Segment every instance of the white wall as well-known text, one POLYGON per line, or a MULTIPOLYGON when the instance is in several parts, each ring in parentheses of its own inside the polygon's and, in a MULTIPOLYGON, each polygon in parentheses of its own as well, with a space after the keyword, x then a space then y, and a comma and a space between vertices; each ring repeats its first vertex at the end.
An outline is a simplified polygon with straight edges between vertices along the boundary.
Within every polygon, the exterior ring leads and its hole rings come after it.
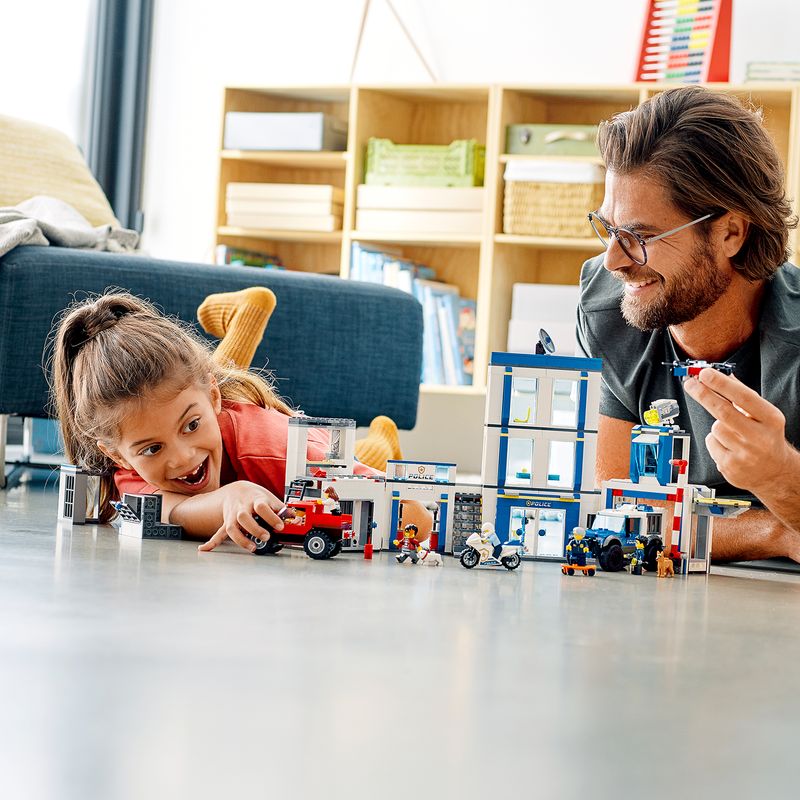
MULTIPOLYGON (((157 257, 210 260, 214 235, 218 148, 221 134, 222 88, 226 85, 348 84, 363 0, 286 0, 277 3, 254 0, 160 0, 156 5, 144 193, 145 225, 143 247, 157 257)), ((644 0, 569 0, 558 3, 540 0, 394 0, 395 6, 440 81, 459 83, 539 82, 566 83, 625 83, 631 80, 635 67, 646 4, 644 0)), ((793 60, 800 56, 790 37, 800 22, 800 5, 784 0, 736 0, 731 79, 741 81, 747 60, 793 60)), ((419 458, 453 459, 473 472, 479 469, 482 402, 424 397, 420 420, 438 422, 437 435, 419 429, 411 434, 407 450, 419 458), (460 434, 465 426, 477 430, 474 444, 460 434)), ((428 82, 428 76, 382 0, 373 0, 354 81, 358 82, 428 82)))
POLYGON ((3 29, 0 44, 0 114, 29 120, 53 127, 65 133, 80 145, 84 137, 86 105, 88 94, 86 83, 89 66, 89 40, 96 4, 95 0, 28 0, 24 2, 0 1, 0 25, 3 29))

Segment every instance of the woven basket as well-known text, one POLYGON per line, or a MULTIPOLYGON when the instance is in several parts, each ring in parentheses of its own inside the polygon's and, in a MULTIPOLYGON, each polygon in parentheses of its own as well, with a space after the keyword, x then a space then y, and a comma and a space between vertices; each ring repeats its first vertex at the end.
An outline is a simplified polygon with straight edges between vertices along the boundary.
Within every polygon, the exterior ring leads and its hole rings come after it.
POLYGON ((506 181, 504 193, 503 233, 549 237, 567 237, 588 238, 591 234, 586 217, 589 212, 598 208, 603 200, 605 186, 601 183, 569 183, 506 181))

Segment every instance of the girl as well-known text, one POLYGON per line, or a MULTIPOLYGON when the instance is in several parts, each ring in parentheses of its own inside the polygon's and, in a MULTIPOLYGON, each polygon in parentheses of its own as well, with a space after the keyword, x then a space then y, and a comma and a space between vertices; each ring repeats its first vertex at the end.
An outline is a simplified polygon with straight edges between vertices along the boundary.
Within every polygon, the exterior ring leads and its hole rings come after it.
MULTIPOLYGON (((244 533, 264 538, 264 530, 254 519, 255 513, 278 531, 284 527, 276 513, 283 505, 288 417, 294 414, 262 376, 236 367, 230 359, 231 336, 241 345, 242 332, 225 326, 241 309, 246 317, 261 297, 271 303, 254 343, 258 344, 275 300, 270 290, 252 289, 228 295, 217 295, 221 333, 227 333, 216 359, 207 343, 186 326, 160 315, 152 305, 126 293, 108 294, 68 308, 56 329, 51 371, 51 392, 69 461, 101 473, 101 522, 107 522, 115 516, 111 501, 125 492, 162 494, 163 520, 182 526, 187 535, 209 539, 198 549, 212 550, 228 538, 253 553, 255 546, 244 533)), ((308 460, 321 460, 330 442, 324 429, 309 434, 308 460)), ((403 517, 422 520, 423 529, 430 531, 430 515, 421 505, 407 502, 403 517)), ((356 464, 357 474, 380 474, 362 464, 356 464)))

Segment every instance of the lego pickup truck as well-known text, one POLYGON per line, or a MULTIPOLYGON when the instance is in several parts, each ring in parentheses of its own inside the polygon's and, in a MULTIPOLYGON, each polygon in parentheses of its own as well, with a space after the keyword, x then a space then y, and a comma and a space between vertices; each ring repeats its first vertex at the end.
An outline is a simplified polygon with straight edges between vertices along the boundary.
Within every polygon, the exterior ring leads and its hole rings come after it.
POLYGON ((256 516, 257 523, 269 531, 269 539, 259 539, 249 537, 256 543, 256 555, 275 554, 285 546, 301 546, 310 558, 320 560, 334 557, 341 552, 344 541, 353 536, 351 514, 326 512, 321 501, 317 499, 304 499, 305 488, 314 481, 299 479, 292 482, 286 501, 283 530, 276 532, 260 518, 256 516))
POLYGON ((593 556, 604 571, 618 571, 624 568, 634 550, 638 538, 644 543, 644 566, 649 571, 656 571, 658 554, 663 548, 662 530, 665 509, 645 504, 622 504, 614 508, 601 511, 594 517, 586 531, 585 540, 593 556))

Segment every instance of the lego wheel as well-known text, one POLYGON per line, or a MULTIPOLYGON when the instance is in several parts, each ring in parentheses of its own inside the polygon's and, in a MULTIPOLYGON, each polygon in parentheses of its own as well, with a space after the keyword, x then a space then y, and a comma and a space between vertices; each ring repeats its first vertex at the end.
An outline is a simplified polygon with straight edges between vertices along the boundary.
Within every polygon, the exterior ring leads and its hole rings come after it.
POLYGON ((574 575, 575 571, 573 567, 569 566, 571 567, 567 567, 563 568, 563 570, 566 574, 570 576, 574 575))
POLYGON ((521 556, 517 553, 513 554, 515 555, 508 556, 501 559, 502 565, 507 569, 511 571, 516 569, 520 566, 521 562, 521 556))
POLYGON ((303 542, 303 547, 307 555, 313 559, 320 560, 329 558, 334 544, 326 533, 320 530, 312 529, 306 536, 303 542))
POLYGON ((598 561, 601 568, 606 571, 619 571, 623 569, 625 565, 625 557, 620 543, 612 543, 601 550, 598 561))
POLYGON ((329 557, 334 557, 341 553, 343 546, 342 540, 340 540, 334 543, 333 543, 329 557))
POLYGON ((460 562, 462 566, 468 569, 471 569, 478 565, 480 559, 480 555, 478 551, 471 547, 467 547, 462 553, 460 557, 460 562))
POLYGON ((595 575, 595 569, 593 568, 588 568, 586 572, 586 575, 590 576, 590 577, 595 575))

